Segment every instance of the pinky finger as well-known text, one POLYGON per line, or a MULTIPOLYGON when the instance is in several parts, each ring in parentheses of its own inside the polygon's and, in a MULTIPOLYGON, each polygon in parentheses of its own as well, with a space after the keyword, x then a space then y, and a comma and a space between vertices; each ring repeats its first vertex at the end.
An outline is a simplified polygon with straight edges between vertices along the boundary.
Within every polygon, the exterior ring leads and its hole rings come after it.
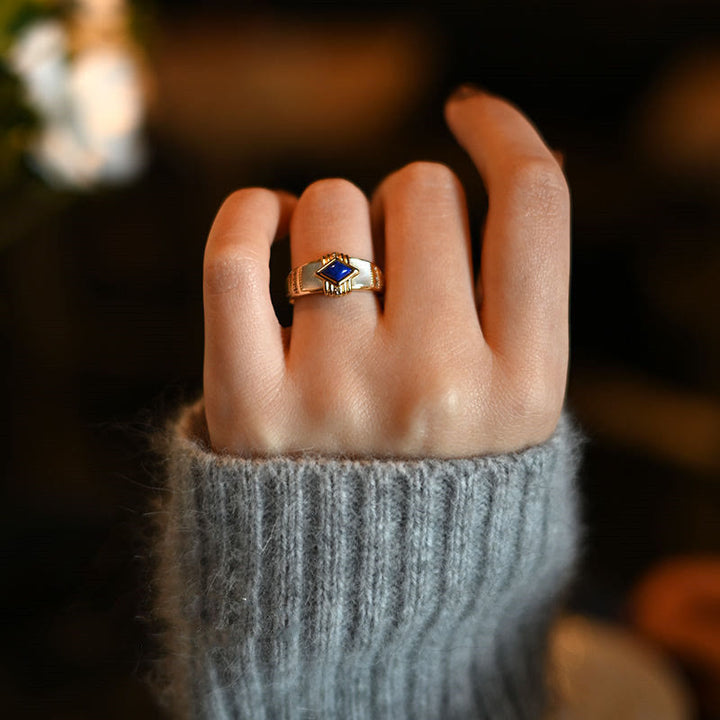
POLYGON ((234 418, 243 417, 268 401, 270 395, 279 390, 285 371, 283 334, 272 304, 269 287, 270 275, 269 265, 271 246, 275 239, 287 233, 296 198, 288 193, 259 188, 247 188, 235 192, 224 202, 212 226, 205 251, 203 271, 203 285, 205 325, 204 392, 206 413, 213 447, 233 447, 236 431, 234 418))

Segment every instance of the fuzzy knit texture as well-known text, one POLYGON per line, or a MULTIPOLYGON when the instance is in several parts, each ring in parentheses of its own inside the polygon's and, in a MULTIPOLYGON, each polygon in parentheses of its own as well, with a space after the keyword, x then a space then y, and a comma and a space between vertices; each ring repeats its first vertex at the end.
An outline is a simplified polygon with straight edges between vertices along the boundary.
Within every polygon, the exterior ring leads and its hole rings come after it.
POLYGON ((220 455, 209 451, 201 401, 189 407, 169 426, 163 445, 168 483, 159 541, 159 607, 167 627, 165 690, 175 718, 266 720, 445 720, 541 718, 547 703, 546 651, 549 631, 575 564, 578 530, 577 496, 574 480, 579 460, 580 435, 565 414, 549 441, 517 453, 462 459, 357 459, 306 454, 256 459, 220 455))

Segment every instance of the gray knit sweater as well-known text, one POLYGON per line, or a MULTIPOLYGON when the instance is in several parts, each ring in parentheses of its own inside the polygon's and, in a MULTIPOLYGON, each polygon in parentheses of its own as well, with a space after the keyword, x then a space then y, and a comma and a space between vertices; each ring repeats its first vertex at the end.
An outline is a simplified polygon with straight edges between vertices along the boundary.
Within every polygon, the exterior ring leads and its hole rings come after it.
POLYGON ((574 565, 577 540, 575 475, 578 459, 579 436, 565 415, 549 441, 518 453, 465 459, 355 459, 304 454, 260 460, 217 455, 209 451, 200 402, 171 425, 164 446, 169 487, 162 515, 160 607, 167 624, 166 692, 176 717, 265 720, 404 720, 492 718, 540 718, 547 703, 545 654, 549 629, 574 565))

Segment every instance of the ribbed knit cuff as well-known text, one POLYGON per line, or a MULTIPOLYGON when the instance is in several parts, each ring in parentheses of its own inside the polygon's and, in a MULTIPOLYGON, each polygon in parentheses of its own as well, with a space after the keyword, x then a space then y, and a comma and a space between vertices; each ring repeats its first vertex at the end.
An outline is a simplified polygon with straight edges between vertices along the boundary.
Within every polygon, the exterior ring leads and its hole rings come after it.
POLYGON ((578 459, 578 436, 565 415, 547 443, 513 454, 465 459, 357 460, 311 456, 246 459, 212 454, 203 441, 201 404, 187 411, 171 429, 166 450, 169 482, 160 547, 162 570, 161 608, 169 625, 169 689, 178 711, 194 718, 412 720, 468 718, 540 718, 544 704, 545 654, 548 629, 574 563, 577 531, 576 494, 573 481, 578 459))

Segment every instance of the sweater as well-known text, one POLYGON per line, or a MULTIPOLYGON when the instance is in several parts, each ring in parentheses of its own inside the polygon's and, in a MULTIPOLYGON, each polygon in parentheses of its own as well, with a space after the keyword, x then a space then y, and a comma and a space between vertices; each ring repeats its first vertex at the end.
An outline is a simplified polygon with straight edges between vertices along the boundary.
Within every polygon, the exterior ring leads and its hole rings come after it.
POLYGON ((165 623, 164 691, 174 718, 267 720, 443 720, 541 718, 548 705, 546 652, 549 632, 575 565, 578 531, 577 493, 574 480, 579 460, 580 435, 565 413, 551 438, 537 446, 508 454, 451 459, 411 459, 332 457, 307 452, 263 459, 216 454, 210 450, 201 400, 169 424, 160 449, 165 460, 167 486, 160 515, 158 608, 165 623))

